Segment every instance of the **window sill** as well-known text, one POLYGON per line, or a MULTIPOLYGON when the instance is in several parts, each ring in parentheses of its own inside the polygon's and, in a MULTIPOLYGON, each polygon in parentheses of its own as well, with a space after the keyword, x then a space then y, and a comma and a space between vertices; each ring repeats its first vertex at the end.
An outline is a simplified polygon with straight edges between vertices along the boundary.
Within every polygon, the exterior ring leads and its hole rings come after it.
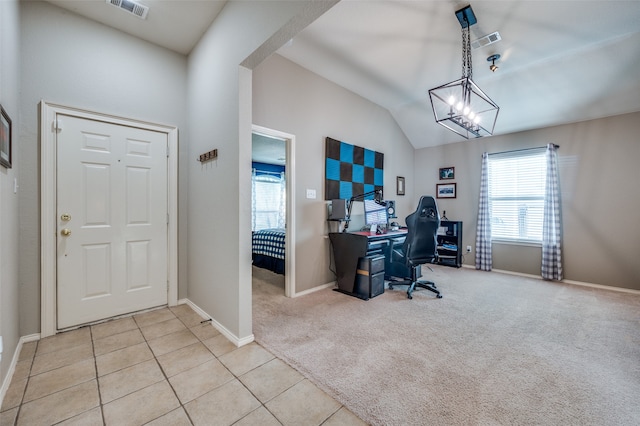
POLYGON ((537 247, 541 248, 542 244, 541 242, 521 240, 514 240, 496 239, 492 239, 492 244, 509 245, 524 246, 533 247, 537 247))

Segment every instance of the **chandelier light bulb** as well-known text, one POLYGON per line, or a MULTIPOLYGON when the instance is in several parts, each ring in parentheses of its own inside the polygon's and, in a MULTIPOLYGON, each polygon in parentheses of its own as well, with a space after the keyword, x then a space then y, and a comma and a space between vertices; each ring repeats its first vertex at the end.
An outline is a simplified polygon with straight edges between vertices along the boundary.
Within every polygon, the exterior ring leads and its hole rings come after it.
POLYGON ((480 116, 475 116, 475 118, 473 120, 474 124, 476 124, 477 125, 480 121, 480 116))
POLYGON ((454 96, 450 96, 448 100, 448 104, 451 106, 453 106, 455 103, 455 98, 454 96))
POLYGON ((458 102, 456 106, 456 108, 458 111, 462 110, 463 106, 463 103, 462 102, 458 102))
POLYGON ((470 106, 465 106, 463 112, 463 114, 467 116, 468 114, 469 116, 470 111, 471 111, 469 107, 470 106))
POLYGON ((471 120, 473 120, 475 116, 475 113, 472 111, 470 111, 469 115, 468 113, 468 118, 471 120))

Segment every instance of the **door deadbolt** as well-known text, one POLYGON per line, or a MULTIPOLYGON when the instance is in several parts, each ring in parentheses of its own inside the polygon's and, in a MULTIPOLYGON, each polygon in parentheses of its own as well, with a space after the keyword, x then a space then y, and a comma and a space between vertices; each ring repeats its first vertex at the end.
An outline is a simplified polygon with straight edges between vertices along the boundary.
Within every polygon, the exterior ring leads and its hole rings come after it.
POLYGON ((70 221, 71 219, 71 215, 69 214, 62 214, 61 216, 61 220, 64 221, 70 221))
POLYGON ((66 236, 72 235, 71 234, 71 230, 66 228, 61 230, 61 235, 66 236))

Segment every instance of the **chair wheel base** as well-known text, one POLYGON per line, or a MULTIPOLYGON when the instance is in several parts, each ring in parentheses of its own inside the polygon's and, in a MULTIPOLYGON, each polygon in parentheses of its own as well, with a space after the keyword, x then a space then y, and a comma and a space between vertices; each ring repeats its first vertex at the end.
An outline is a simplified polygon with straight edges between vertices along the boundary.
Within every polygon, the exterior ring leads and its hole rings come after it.
POLYGON ((405 285, 409 286, 407 291, 407 295, 408 299, 413 299, 412 294, 417 288, 422 288, 430 291, 436 294, 436 298, 441 299, 442 297, 439 290, 438 290, 433 282, 427 281, 417 281, 413 282, 409 281, 404 282, 400 281, 396 281, 395 283, 388 282, 388 289, 393 290, 395 285, 405 285))

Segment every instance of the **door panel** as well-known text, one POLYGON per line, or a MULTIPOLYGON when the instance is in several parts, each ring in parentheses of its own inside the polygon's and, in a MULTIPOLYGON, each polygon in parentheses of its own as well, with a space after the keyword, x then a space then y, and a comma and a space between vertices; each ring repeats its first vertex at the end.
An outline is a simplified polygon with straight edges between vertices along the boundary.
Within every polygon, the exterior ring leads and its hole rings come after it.
POLYGON ((83 174, 82 178, 84 203, 83 207, 84 213, 81 217, 84 219, 83 227, 86 229, 97 226, 109 226, 110 218, 109 197, 111 192, 110 187, 111 180, 110 173, 111 172, 110 165, 100 164, 82 164, 83 174))
POLYGON ((167 257, 168 249, 167 230, 167 134, 60 114, 58 118, 64 124, 57 137, 57 308, 58 328, 65 328, 165 304, 167 300, 167 257), (69 235, 62 235, 64 230, 70 231, 69 235))
POLYGON ((83 257, 82 262, 84 266, 83 270, 85 274, 83 278, 84 290, 81 295, 82 299, 85 299, 107 295, 111 294, 110 276, 111 278, 110 269, 111 263, 110 258, 111 248, 111 244, 98 244, 88 245, 82 247, 83 251, 82 253, 83 257))

